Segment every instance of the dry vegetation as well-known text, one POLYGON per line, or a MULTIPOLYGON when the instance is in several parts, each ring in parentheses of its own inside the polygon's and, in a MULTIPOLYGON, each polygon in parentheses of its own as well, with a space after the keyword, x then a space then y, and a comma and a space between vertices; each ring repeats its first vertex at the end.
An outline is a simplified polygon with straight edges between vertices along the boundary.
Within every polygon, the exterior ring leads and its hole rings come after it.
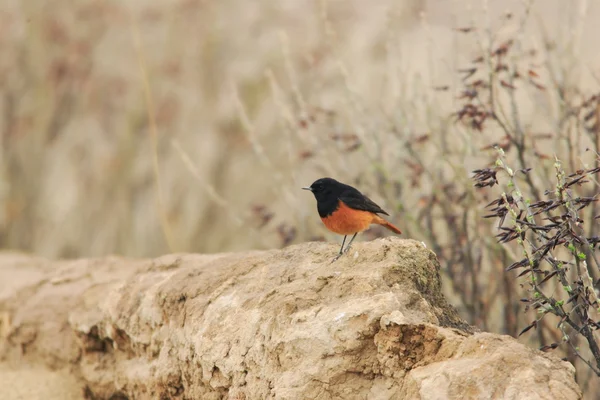
MULTIPOLYGON (((0 96, 1 151, 0 156, 0 245, 54 257, 95 256, 109 253, 148 256, 177 251, 211 252, 274 247, 314 239, 332 240, 316 217, 314 198, 298 189, 325 175, 356 185, 389 212, 408 237, 421 239, 436 252, 443 266, 445 291, 469 321, 485 330, 517 336, 533 319, 518 299, 534 296, 526 278, 504 269, 523 258, 520 243, 498 243, 498 223, 484 206, 518 186, 523 201, 516 208, 551 199, 544 190, 557 188, 556 155, 567 175, 597 168, 600 145, 600 52, 598 48, 600 4, 593 1, 467 1, 419 0, 366 2, 333 0, 297 1, 185 0, 174 2, 122 2, 54 0, 50 2, 11 0, 0 6, 0 96), (488 168, 497 171, 501 189, 474 187, 472 170, 488 168), (507 180, 503 167, 527 171, 507 180), (499 165, 497 147, 504 149, 499 165)), ((521 339, 569 358, 577 366, 577 378, 587 394, 598 392, 598 379, 576 354, 591 358, 578 335, 556 328, 559 319, 546 319, 521 339)), ((597 237, 599 205, 593 200, 580 213, 585 239, 597 237)), ((587 184, 570 186, 569 196, 593 197, 598 191, 598 174, 585 172, 587 184)), ((544 293, 560 302, 564 294, 558 279, 550 279, 544 293)), ((584 265, 594 283, 600 276, 597 264, 584 265)), ((375 227, 360 239, 367 240, 387 233, 375 227)), ((565 277, 577 282, 579 264, 565 277)), ((592 285, 586 280, 581 288, 589 295, 592 285)), ((599 318, 592 303, 590 318, 599 318)), ((515 228, 509 214, 505 226, 515 228)))

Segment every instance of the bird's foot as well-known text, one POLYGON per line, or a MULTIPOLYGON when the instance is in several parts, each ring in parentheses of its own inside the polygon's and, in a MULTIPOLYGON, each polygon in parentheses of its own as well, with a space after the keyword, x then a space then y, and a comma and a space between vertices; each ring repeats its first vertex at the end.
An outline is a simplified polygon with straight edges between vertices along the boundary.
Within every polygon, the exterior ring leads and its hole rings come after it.
POLYGON ((341 251, 340 253, 335 256, 331 262, 332 263, 333 263, 339 259, 343 254, 341 251))
POLYGON ((351 247, 350 245, 346 247, 343 251, 344 254, 348 253, 351 247))

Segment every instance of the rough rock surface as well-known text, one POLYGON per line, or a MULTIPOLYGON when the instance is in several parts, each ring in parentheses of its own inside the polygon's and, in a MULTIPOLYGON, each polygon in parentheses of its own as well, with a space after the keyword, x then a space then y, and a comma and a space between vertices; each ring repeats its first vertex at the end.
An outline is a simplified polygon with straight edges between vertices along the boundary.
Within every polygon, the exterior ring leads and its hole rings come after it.
MULTIPOLYGON (((556 357, 526 347, 507 336, 474 332, 440 294, 439 266, 434 254, 415 241, 388 238, 366 243, 357 243, 349 254, 330 264, 338 246, 333 244, 309 243, 271 251, 208 255, 175 254, 148 261, 116 258, 54 262, 11 254, 0 256, 0 383, 8 386, 8 393, 20 393, 17 386, 36 385, 35 371, 48 378, 57 373, 64 381, 62 398, 71 398, 74 389, 89 399, 514 399, 581 399, 572 366, 556 357), (32 376, 17 373, 27 382, 6 378, 9 371, 26 371, 32 376)), ((53 398, 50 392, 38 398, 53 398)))

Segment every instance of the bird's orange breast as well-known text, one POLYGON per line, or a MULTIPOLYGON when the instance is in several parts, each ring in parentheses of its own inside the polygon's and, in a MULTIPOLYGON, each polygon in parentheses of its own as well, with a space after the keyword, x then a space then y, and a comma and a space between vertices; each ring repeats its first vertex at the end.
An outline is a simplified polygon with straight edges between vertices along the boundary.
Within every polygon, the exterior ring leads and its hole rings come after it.
POLYGON ((340 201, 337 209, 330 215, 321 219, 325 225, 330 231, 343 235, 348 235, 363 231, 369 228, 370 225, 378 216, 368 211, 356 210, 349 207, 340 201))

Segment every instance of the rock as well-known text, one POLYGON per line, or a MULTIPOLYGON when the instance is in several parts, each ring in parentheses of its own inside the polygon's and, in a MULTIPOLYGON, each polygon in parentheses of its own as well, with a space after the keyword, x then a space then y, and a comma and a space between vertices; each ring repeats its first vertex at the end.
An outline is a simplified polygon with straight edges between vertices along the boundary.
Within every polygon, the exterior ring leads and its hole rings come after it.
POLYGON ((51 400, 79 400, 82 396, 80 385, 75 376, 67 369, 54 371, 39 365, 30 366, 16 365, 7 365, 0 362, 0 391, 2 399, 13 400, 13 399, 34 400, 40 399, 51 400))
POLYGON ((580 399, 582 394, 574 379, 574 367, 554 356, 527 348, 510 337, 474 331, 445 300, 440 291, 439 265, 434 254, 417 241, 389 238, 356 244, 350 253, 330 264, 338 245, 321 243, 307 243, 271 251, 207 255, 175 254, 148 261, 116 258, 54 262, 14 255, 0 255, 0 308, 4 316, 0 328, 0 361, 14 366, 61 371, 68 369, 86 398, 187 399, 476 399, 580 399))

